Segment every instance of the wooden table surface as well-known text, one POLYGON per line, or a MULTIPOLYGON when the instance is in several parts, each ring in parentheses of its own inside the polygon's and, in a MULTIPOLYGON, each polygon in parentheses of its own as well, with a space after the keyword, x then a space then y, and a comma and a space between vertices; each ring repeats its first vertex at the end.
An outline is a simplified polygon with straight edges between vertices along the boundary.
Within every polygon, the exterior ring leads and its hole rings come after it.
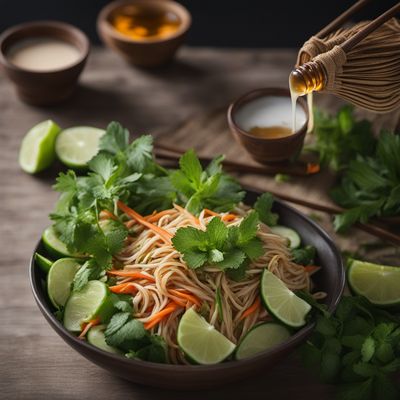
MULTIPOLYGON (((319 384, 311 372, 304 369, 296 354, 250 380, 206 392, 185 393, 154 389, 132 384, 115 377, 91 363, 67 346, 49 326, 40 313, 34 301, 28 281, 28 263, 34 247, 42 231, 49 223, 48 216, 58 195, 50 189, 60 166, 37 176, 29 176, 21 171, 17 161, 20 142, 26 131, 41 120, 52 118, 61 126, 86 125, 105 127, 110 120, 117 120, 129 128, 132 135, 151 133, 161 142, 186 147, 196 147, 204 156, 225 152, 231 158, 251 162, 231 138, 226 126, 225 113, 228 104, 237 96, 251 89, 268 86, 286 86, 289 72, 295 60, 295 52, 290 50, 257 50, 183 49, 176 62, 162 69, 154 70, 141 70, 130 67, 109 50, 94 49, 83 75, 79 90, 70 101, 57 107, 37 108, 26 105, 18 101, 11 85, 4 75, 0 74, 0 231, 0 399, 113 399, 128 398, 137 400, 168 399, 212 399, 239 398, 332 399, 332 387, 319 384), (205 137, 214 139, 208 146, 205 137)), ((278 184, 270 177, 240 177, 244 181, 265 189, 272 187, 306 197, 329 201, 324 190, 333 179, 327 175, 293 180, 288 184, 278 184)), ((371 241, 370 237, 358 234, 350 240, 338 239, 343 248, 354 249, 363 241, 371 241)), ((336 102, 330 98, 321 98, 320 102, 332 107, 336 102)), ((322 216, 320 222, 330 230, 329 220, 322 216)))

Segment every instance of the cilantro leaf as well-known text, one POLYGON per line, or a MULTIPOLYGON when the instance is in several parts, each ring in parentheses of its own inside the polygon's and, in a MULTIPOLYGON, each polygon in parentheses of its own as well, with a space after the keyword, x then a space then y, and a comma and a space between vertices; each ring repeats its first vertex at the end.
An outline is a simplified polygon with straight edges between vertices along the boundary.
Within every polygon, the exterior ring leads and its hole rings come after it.
POLYGON ((128 145, 129 139, 129 134, 128 130, 124 128, 117 122, 111 122, 108 126, 104 135, 100 138, 99 145, 99 150, 107 152, 112 154, 116 154, 120 152, 125 150, 128 145))
POLYGON ((90 160, 88 164, 89 169, 101 176, 104 181, 107 182, 110 177, 112 176, 114 169, 114 164, 112 158, 111 158, 107 155, 103 153, 100 153, 90 160))
POLYGON ((314 264, 314 260, 316 256, 316 250, 314 246, 308 245, 307 246, 291 250, 292 257, 294 262, 297 264, 306 266, 314 264))
POLYGON ((126 150, 127 154, 127 162, 130 167, 135 171, 143 172, 149 163, 153 161, 153 157, 152 153, 153 147, 153 140, 152 136, 148 135, 144 135, 135 140, 130 144, 126 150))
POLYGON ((271 211, 274 200, 274 197, 269 193, 265 193, 260 195, 254 205, 254 208, 257 212, 259 216, 261 222, 262 222, 268 226, 274 226, 277 224, 279 216, 271 211))
POLYGON ((87 284, 89 280, 94 280, 98 279, 101 275, 102 269, 94 260, 89 260, 82 265, 77 272, 74 277, 73 284, 73 291, 79 291, 87 284))
POLYGON ((163 338, 157 335, 153 335, 149 337, 149 343, 136 351, 130 350, 126 355, 126 357, 130 358, 159 363, 167 363, 167 346, 163 338))

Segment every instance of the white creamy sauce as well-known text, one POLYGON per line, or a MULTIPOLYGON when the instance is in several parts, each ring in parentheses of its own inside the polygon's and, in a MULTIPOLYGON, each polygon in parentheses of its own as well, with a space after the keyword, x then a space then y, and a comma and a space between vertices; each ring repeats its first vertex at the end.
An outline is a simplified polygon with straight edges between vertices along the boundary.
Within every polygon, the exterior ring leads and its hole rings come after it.
POLYGON ((72 65, 78 61, 81 55, 78 49, 70 43, 60 40, 49 38, 35 38, 22 40, 11 47, 7 54, 7 59, 16 66, 25 69, 35 71, 49 71, 61 69, 67 66, 72 65))
MULTIPOLYGON (((266 96, 254 100, 241 107, 236 113, 235 120, 238 126, 244 130, 248 131, 255 126, 265 127, 274 126, 280 126, 292 129, 292 105, 290 97, 274 96, 266 96)), ((295 117, 296 121, 295 126, 295 131, 300 130, 306 121, 306 113, 300 105, 296 105, 295 112, 295 117)))

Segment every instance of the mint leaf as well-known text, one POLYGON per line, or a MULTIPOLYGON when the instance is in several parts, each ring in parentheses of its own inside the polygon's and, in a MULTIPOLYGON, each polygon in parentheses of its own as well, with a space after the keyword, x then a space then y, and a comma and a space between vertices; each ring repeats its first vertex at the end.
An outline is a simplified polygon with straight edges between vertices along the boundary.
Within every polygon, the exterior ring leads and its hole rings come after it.
POLYGON ((308 245, 302 248, 292 249, 291 252, 293 258, 293 262, 297 264, 306 266, 311 265, 315 262, 314 261, 316 254, 316 248, 310 245, 308 245))
POLYGON ((182 172, 190 183, 191 187, 195 189, 200 189, 201 177, 203 170, 201 165, 193 149, 191 149, 184 154, 180 159, 179 163, 182 172))
POLYGON ((374 355, 375 351, 375 343, 374 339, 370 336, 368 337, 367 337, 362 345, 361 350, 362 360, 364 363, 368 363, 374 355))
POLYGON ((259 216, 260 221, 269 226, 274 226, 277 224, 279 216, 271 211, 274 201, 274 197, 269 193, 265 193, 258 197, 258 198, 254 205, 254 208, 257 212, 259 216))
POLYGON ((172 239, 172 242, 175 248, 182 254, 190 250, 197 249, 205 249, 207 242, 207 237, 206 233, 200 230, 193 227, 179 228, 172 239))
POLYGON ((137 351, 130 350, 125 356, 128 358, 139 359, 145 361, 160 363, 167 363, 167 347, 165 342, 163 338, 157 335, 149 336, 149 344, 145 345, 137 351))
POLYGON ((219 217, 214 217, 207 226, 207 237, 210 244, 216 248, 220 248, 224 246, 224 244, 228 237, 228 229, 219 217))
POLYGON ((244 218, 239 226, 239 234, 238 243, 240 244, 244 244, 248 242, 253 239, 256 235, 258 229, 259 223, 259 217, 257 212, 256 211, 252 211, 244 218))
POLYGON ((207 262, 208 258, 207 254, 203 252, 191 250, 187 250, 184 254, 183 258, 190 268, 195 269, 201 267, 207 262))

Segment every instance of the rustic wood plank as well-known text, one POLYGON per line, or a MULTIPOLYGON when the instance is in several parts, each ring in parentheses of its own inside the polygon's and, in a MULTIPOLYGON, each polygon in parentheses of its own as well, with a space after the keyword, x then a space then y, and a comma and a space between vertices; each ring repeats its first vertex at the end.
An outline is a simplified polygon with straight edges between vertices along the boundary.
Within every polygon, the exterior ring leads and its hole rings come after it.
MULTIPOLYGON (((149 399, 163 398, 172 399, 188 398, 188 394, 146 388, 123 381, 96 367, 72 350, 50 329, 34 303, 28 282, 27 265, 33 249, 42 231, 49 222, 47 216, 57 198, 51 187, 60 165, 35 177, 23 173, 18 167, 17 158, 20 141, 29 128, 43 119, 52 118, 64 127, 75 125, 91 125, 103 127, 111 120, 117 120, 130 128, 133 134, 152 133, 165 143, 197 148, 204 155, 226 152, 229 157, 251 162, 248 157, 232 140, 227 129, 224 113, 227 105, 237 96, 246 91, 262 86, 286 86, 288 74, 295 60, 295 52, 288 50, 244 50, 182 49, 178 61, 162 69, 149 71, 131 68, 115 55, 107 50, 95 49, 83 76, 80 89, 68 103, 56 107, 36 108, 21 103, 15 98, 12 85, 0 74, 0 171, 0 221, 0 272, 0 352, 2 359, 0 366, 0 397, 6 399, 69 399, 116 398, 149 399)), ((264 396, 301 399, 318 398, 331 399, 331 388, 320 384, 301 365, 295 355, 270 370, 261 372, 260 376, 236 385, 202 393, 189 394, 191 398, 254 398, 264 396)), ((284 188, 307 198, 320 197, 327 201, 321 177, 297 179, 284 188)), ((282 188, 270 177, 260 178, 242 177, 243 181, 264 188, 282 188)), ((353 247, 366 237, 350 241, 353 247)), ((329 222, 326 218, 322 223, 329 228, 329 222)), ((332 100, 323 98, 327 104, 332 100)))

